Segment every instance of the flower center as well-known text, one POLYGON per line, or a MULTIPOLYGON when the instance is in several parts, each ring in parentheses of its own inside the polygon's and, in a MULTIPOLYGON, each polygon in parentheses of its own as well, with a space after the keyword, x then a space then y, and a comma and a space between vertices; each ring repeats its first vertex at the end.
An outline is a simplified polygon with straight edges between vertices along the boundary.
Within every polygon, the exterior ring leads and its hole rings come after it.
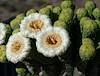
POLYGON ((52 36, 48 36, 47 39, 48 44, 51 44, 52 45, 57 43, 57 40, 56 35, 50 35, 52 36))
POLYGON ((12 45, 12 49, 14 53, 18 52, 20 50, 21 46, 21 45, 20 41, 17 40, 13 42, 12 45))
POLYGON ((42 38, 46 41, 43 41, 46 47, 50 47, 53 48, 57 47, 61 44, 62 40, 60 35, 54 32, 50 33, 47 33, 49 34, 43 37, 45 38, 42 38))
POLYGON ((42 28, 43 24, 44 23, 40 20, 33 20, 35 21, 30 21, 29 24, 30 29, 34 31, 35 30, 40 30, 42 28))

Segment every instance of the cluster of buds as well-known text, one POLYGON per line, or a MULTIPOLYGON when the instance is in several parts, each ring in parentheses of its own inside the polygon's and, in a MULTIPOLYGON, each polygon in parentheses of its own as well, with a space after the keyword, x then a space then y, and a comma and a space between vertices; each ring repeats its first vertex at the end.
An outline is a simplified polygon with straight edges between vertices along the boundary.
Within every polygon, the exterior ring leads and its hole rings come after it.
MULTIPOLYGON (((60 6, 48 5, 47 6, 42 8, 38 10, 34 9, 34 8, 29 10, 25 13, 22 13, 18 15, 8 24, 0 23, 0 29, 1 27, 0 34, 0 62, 11 62, 15 64, 24 63, 24 65, 27 67, 22 67, 18 66, 16 67, 16 71, 18 75, 19 76, 34 76, 33 65, 29 65, 32 63, 30 61, 34 59, 40 59, 38 58, 33 58, 39 56, 34 56, 36 51, 38 54, 36 55, 42 55, 42 57, 53 59, 54 57, 58 57, 60 54, 60 56, 66 52, 71 43, 70 38, 69 32, 73 18, 74 13, 73 9, 73 4, 71 0, 67 0, 61 2, 60 6)), ((47 74, 45 73, 43 72, 43 74, 47 74)), ((41 72, 40 74, 42 74, 41 72)))

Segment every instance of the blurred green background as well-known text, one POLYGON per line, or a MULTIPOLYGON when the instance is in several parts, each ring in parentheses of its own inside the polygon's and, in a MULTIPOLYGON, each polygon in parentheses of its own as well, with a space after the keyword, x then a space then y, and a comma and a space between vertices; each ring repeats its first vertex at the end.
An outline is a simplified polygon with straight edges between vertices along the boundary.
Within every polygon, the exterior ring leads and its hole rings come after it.
MULTIPOLYGON (((38 9, 42 7, 44 7, 48 4, 59 5, 59 3, 62 1, 60 0, 0 0, 0 21, 7 19, 12 16, 14 16, 20 13, 25 12, 29 9, 33 8, 38 9)), ((81 7, 83 6, 84 2, 84 0, 73 0, 76 6, 76 8, 81 7)), ((98 5, 96 6, 100 7, 100 0, 94 0, 94 2, 98 5)))

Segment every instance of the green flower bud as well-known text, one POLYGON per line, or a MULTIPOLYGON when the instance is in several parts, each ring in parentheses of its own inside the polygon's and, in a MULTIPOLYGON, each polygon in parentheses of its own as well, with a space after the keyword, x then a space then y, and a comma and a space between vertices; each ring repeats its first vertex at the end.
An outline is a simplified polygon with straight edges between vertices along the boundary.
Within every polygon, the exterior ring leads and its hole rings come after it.
POLYGON ((22 13, 16 16, 16 18, 20 20, 24 19, 25 15, 22 13))
MULTIPOLYGON (((91 19, 88 17, 82 17, 80 21, 80 28, 81 34, 83 31, 83 27, 86 21, 91 19)), ((84 34, 82 34, 82 35, 83 35, 84 34)))
POLYGON ((53 5, 47 5, 46 8, 50 9, 52 12, 53 8, 53 5))
POLYGON ((62 1, 61 6, 62 9, 71 8, 72 8, 73 4, 73 2, 69 0, 65 1, 62 1))
POLYGON ((90 58, 94 56, 96 51, 94 46, 90 44, 90 46, 87 41, 87 44, 85 44, 81 45, 80 49, 79 50, 80 59, 81 57, 82 61, 86 61, 92 59, 90 58))
POLYGON ((71 19, 72 21, 73 13, 72 9, 68 8, 63 10, 62 10, 59 16, 59 20, 64 21, 67 23, 71 23, 70 22, 71 19))
POLYGON ((87 16, 88 13, 86 9, 84 8, 79 8, 76 12, 78 20, 79 20, 83 17, 87 16))
POLYGON ((24 18, 24 14, 20 14, 18 15, 17 15, 15 19, 13 19, 10 23, 10 25, 13 30, 20 27, 19 24, 20 24, 22 19, 24 18))
POLYGON ((29 15, 36 12, 36 10, 35 9, 31 9, 26 12, 26 16, 30 16, 29 15))
POLYGON ((85 22, 86 21, 90 19, 89 17, 82 17, 80 21, 80 25, 82 26, 85 22))
POLYGON ((99 8, 95 8, 93 11, 93 13, 92 13, 95 18, 96 19, 100 19, 100 9, 99 8))
POLYGON ((44 7, 46 8, 41 8, 39 12, 39 13, 49 15, 51 11, 49 10, 51 9, 44 7))
POLYGON ((12 34, 16 34, 16 33, 20 32, 20 29, 18 28, 14 30, 13 30, 12 34))
POLYGON ((82 44, 85 45, 93 45, 94 47, 94 45, 93 41, 89 38, 83 38, 82 40, 82 44))
POLYGON ((95 21, 90 19, 89 20, 85 20, 83 24, 82 24, 80 28, 82 33, 82 37, 87 37, 91 35, 92 34, 94 34, 96 29, 97 29, 97 25, 95 21))
POLYGON ((16 68, 16 73, 17 71, 18 76, 25 76, 27 72, 25 68, 16 68))
POLYGON ((66 22, 69 22, 71 18, 69 15, 70 14, 65 14, 65 15, 61 13, 59 16, 59 20, 66 22))
POLYGON ((0 62, 4 63, 5 61, 6 63, 6 46, 4 45, 0 45, 0 62))
POLYGON ((59 15, 61 11, 61 8, 58 6, 57 6, 53 8, 53 13, 57 13, 55 14, 59 15))
POLYGON ((92 12, 95 8, 96 6, 94 2, 92 1, 86 1, 85 6, 85 8, 88 12, 89 16, 92 16, 92 12))
POLYGON ((69 21, 73 18, 68 14, 64 14, 66 15, 63 14, 60 14, 59 16, 59 20, 66 22, 67 24, 71 22, 69 21))
POLYGON ((68 9, 64 9, 60 12, 63 14, 66 14, 67 13, 71 15, 73 15, 73 10, 70 8, 66 8, 68 9))
POLYGON ((66 25, 66 23, 64 21, 58 20, 54 22, 54 26, 56 26, 65 27, 66 25))
POLYGON ((10 22, 11 27, 13 30, 19 28, 20 26, 19 25, 21 21, 20 20, 15 18, 15 19, 10 22))

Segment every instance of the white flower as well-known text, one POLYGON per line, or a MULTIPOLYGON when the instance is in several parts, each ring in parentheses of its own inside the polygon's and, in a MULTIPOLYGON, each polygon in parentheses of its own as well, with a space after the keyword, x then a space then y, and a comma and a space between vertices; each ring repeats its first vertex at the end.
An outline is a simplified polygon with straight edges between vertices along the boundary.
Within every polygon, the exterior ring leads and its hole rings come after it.
POLYGON ((1 23, 0 24, 0 44, 3 44, 5 42, 5 38, 7 31, 6 26, 5 28, 5 24, 1 23))
POLYGON ((9 40, 6 46, 6 54, 8 61, 10 61, 14 63, 16 63, 23 60, 29 53, 31 48, 30 44, 30 40, 29 39, 22 36, 21 32, 15 34, 11 36, 10 36, 9 40))
POLYGON ((24 32, 23 33, 23 35, 27 36, 25 37, 36 38, 37 34, 44 30, 45 29, 51 26, 50 22, 51 24, 50 20, 47 15, 43 15, 38 13, 34 13, 24 18, 21 22, 20 27, 20 31, 24 32))
POLYGON ((65 52, 69 46, 70 44, 70 39, 68 33, 64 28, 58 27, 52 27, 50 28, 49 28, 45 30, 39 34, 38 35, 36 39, 37 39, 36 43, 37 49, 38 52, 43 54, 44 56, 51 57, 57 56, 65 52))

